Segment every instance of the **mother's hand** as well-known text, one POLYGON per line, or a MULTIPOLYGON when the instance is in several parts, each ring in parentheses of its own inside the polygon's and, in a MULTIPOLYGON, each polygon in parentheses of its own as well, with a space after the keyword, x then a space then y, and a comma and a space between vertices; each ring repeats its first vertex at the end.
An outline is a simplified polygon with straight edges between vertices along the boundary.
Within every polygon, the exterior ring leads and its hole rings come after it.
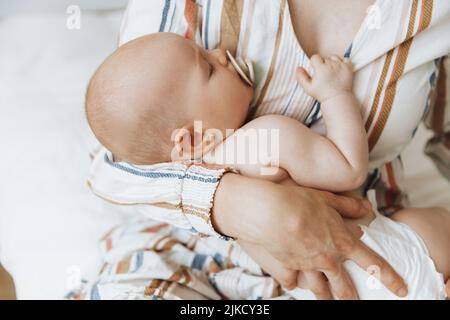
POLYGON ((450 279, 449 279, 446 284, 446 291, 448 299, 450 299, 450 279))
POLYGON ((238 241, 240 245, 249 256, 268 274, 280 283, 286 290, 292 290, 298 287, 311 290, 318 300, 329 300, 333 299, 330 288, 326 282, 322 282, 323 277, 323 273, 319 272, 304 272, 296 270, 292 270, 285 267, 281 262, 276 259, 262 246, 243 241, 238 241))
POLYGON ((394 293, 404 297, 407 293, 406 286, 398 274, 379 256, 352 235, 346 228, 340 215, 348 217, 361 217, 371 209, 362 202, 354 199, 334 195, 330 193, 294 186, 284 186, 265 181, 252 179, 233 174, 228 174, 223 177, 216 194, 213 213, 213 223, 220 232, 264 247, 287 270, 302 270, 312 285, 309 289, 317 293, 324 293, 324 289, 329 287, 334 296, 341 299, 352 299, 358 297, 354 286, 343 266, 344 260, 352 260, 365 270, 374 265, 378 266, 381 276, 381 282, 394 293), (320 276, 321 271, 329 281, 320 276))
POLYGON ((318 282, 317 279, 323 278, 323 274, 319 272, 305 272, 289 269, 283 266, 283 264, 272 256, 265 248, 260 245, 255 244, 239 240, 238 242, 245 252, 268 274, 280 283, 285 289, 292 290, 298 287, 311 290, 318 300, 329 300, 333 299, 328 283, 318 282))
POLYGON ((328 279, 332 294, 341 299, 353 299, 358 297, 356 290, 348 274, 343 267, 344 260, 352 260, 365 270, 375 264, 380 270, 381 280, 387 288, 399 296, 403 296, 407 294, 406 286, 400 277, 384 260, 353 236, 345 226, 339 213, 352 218, 360 205, 356 200, 336 196, 332 194, 295 186, 282 190, 278 207, 281 213, 278 217, 272 216, 272 221, 263 232, 267 236, 262 238, 262 245, 287 268, 297 270, 302 270, 307 281, 315 287, 313 291, 323 293, 327 285, 326 279, 317 272, 322 272, 328 279))

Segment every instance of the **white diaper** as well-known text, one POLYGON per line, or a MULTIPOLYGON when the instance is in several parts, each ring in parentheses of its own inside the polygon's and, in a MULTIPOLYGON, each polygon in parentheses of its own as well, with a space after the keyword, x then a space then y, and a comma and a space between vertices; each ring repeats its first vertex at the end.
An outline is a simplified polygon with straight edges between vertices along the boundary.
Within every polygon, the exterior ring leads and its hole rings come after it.
MULTIPOLYGON (((400 299, 421 300, 438 300, 447 299, 443 275, 436 270, 435 266, 421 237, 409 226, 389 219, 376 212, 376 219, 368 226, 361 226, 364 233, 361 238, 362 242, 386 260, 403 278, 407 282, 409 294, 406 298, 399 298, 382 285, 379 280, 379 269, 375 266, 371 267, 367 272, 351 261, 346 261, 344 265, 353 281, 361 299, 366 300, 396 300, 400 299)), ((297 289, 290 292, 296 299, 314 299, 312 293, 307 290, 297 289)), ((375 194, 371 190, 368 196, 374 208, 376 208, 375 194)))

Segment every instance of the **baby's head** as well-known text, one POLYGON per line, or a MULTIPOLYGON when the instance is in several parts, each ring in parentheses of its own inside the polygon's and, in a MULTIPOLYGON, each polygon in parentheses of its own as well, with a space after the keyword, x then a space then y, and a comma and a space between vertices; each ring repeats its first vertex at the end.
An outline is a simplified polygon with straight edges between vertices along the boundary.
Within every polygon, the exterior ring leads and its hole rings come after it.
POLYGON ((205 50, 178 35, 167 33, 159 33, 142 37, 123 45, 104 61, 91 79, 86 96, 86 112, 89 124, 99 141, 119 159, 136 164, 149 164, 170 161, 174 148, 184 155, 190 154, 191 158, 197 157, 210 150, 218 142, 213 136, 203 133, 209 129, 217 129, 225 136, 226 129, 237 129, 244 123, 252 96, 252 88, 241 79, 222 50, 205 50), (203 129, 199 143, 192 148, 195 121, 201 121, 203 129))

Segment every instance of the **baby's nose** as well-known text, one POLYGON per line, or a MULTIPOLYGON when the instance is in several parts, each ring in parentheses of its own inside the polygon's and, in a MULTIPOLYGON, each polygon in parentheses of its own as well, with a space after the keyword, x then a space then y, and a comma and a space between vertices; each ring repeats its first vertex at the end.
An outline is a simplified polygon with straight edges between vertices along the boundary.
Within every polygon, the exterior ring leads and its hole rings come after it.
POLYGON ((218 48, 216 49, 210 51, 210 52, 217 60, 221 65, 225 67, 228 65, 228 61, 225 50, 218 48))

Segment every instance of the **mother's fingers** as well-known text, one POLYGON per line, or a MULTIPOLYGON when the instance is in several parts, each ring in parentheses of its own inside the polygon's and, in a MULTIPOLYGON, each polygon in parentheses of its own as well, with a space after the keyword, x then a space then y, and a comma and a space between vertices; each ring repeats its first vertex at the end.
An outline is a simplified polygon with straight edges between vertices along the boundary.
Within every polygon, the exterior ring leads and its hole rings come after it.
POLYGON ((239 240, 238 243, 262 269, 276 280, 284 287, 289 290, 295 289, 297 281, 297 273, 299 272, 287 268, 279 261, 272 256, 265 248, 253 243, 243 241, 239 240))
POLYGON ((448 299, 450 299, 450 279, 449 279, 446 284, 446 290, 448 299))
POLYGON ((330 192, 323 192, 327 204, 338 212, 339 212, 342 217, 351 218, 359 218, 371 212, 372 211, 372 207, 369 201, 365 200, 361 200, 349 197, 334 194, 330 192))
POLYGON ((296 283, 298 271, 296 271, 288 269, 281 267, 276 267, 271 270, 267 269, 264 270, 282 285, 282 286, 288 290, 292 290, 296 288, 296 283))
POLYGON ((324 273, 328 279, 331 290, 334 295, 337 299, 344 300, 354 300, 359 299, 359 297, 355 287, 354 286, 353 282, 347 272, 341 264, 336 264, 334 267, 328 270, 324 271, 324 273))
POLYGON ((314 294, 318 300, 332 300, 333 298, 329 285, 323 273, 316 271, 308 271, 303 273, 299 272, 302 276, 303 279, 299 281, 298 285, 303 288, 311 290, 314 294))
POLYGON ((366 246, 360 241, 358 241, 347 256, 347 258, 353 261, 369 273, 378 277, 381 282, 393 293, 400 297, 405 297, 408 293, 407 286, 404 281, 390 265, 386 261, 373 251, 366 246))

